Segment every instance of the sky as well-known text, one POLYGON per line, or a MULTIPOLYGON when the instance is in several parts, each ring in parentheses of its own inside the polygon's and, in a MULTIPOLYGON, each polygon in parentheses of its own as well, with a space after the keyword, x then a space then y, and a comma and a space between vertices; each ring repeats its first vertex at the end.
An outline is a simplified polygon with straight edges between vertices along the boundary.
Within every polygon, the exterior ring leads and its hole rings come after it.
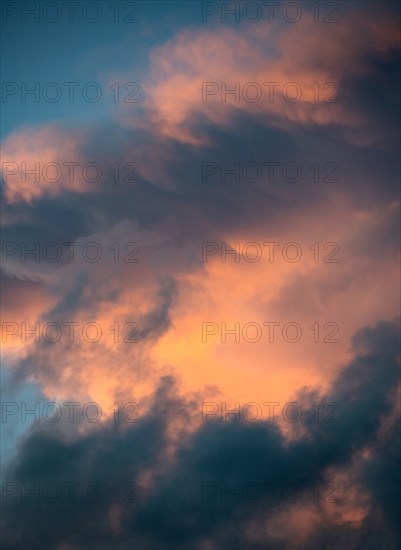
POLYGON ((313 550, 345 548, 355 550, 396 550, 401 547, 400 518, 399 354, 400 4, 393 1, 285 2, 119 1, 37 1, 2 2, 1 125, 1 427, 2 545, 6 550, 313 550))

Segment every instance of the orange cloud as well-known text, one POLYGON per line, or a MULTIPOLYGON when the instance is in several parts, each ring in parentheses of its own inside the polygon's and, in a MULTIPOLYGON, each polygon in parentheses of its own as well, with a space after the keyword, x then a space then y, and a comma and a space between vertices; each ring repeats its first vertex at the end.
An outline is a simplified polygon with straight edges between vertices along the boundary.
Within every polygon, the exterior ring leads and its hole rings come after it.
MULTIPOLYGON (((116 401, 135 401, 145 408, 162 375, 172 374, 178 378, 182 396, 208 389, 208 401, 226 402, 229 410, 236 403, 259 402, 266 417, 269 410, 262 405, 265 401, 289 402, 305 386, 327 389, 337 372, 350 358, 349 345, 353 335, 360 327, 385 319, 390 320, 398 314, 392 290, 398 275, 396 258, 383 253, 380 264, 364 253, 369 236, 395 210, 390 207, 358 213, 333 195, 329 203, 320 205, 321 215, 318 220, 305 211, 273 229, 256 222, 247 232, 222 234, 220 238, 234 247, 236 243, 275 241, 282 243, 296 241, 302 248, 303 258, 297 263, 285 262, 279 246, 274 263, 268 263, 266 253, 257 263, 228 261, 222 264, 219 254, 211 256, 205 264, 201 262, 201 243, 188 244, 179 252, 159 230, 147 230, 125 220, 110 232, 97 233, 76 241, 97 241, 106 249, 110 242, 121 242, 132 234, 140 245, 139 264, 114 263, 111 257, 97 264, 87 264, 83 260, 60 267, 46 278, 49 297, 72 293, 77 275, 85 272, 91 284, 85 287, 72 311, 50 314, 49 309, 37 311, 37 320, 43 323, 54 321, 80 323, 74 344, 64 340, 43 348, 32 342, 19 347, 32 354, 37 365, 34 376, 47 396, 97 401, 106 410, 116 401), (263 332, 259 341, 252 343, 240 336, 239 343, 229 333, 224 344, 221 338, 222 322, 230 329, 240 322, 240 333, 247 323, 258 323, 263 332), (315 263, 310 245, 317 241, 339 243, 338 264, 315 263), (97 323, 102 328, 102 336, 97 343, 86 342, 80 335, 82 326, 89 322, 97 323), (302 338, 295 344, 282 338, 282 326, 289 322, 297 322, 302 328, 302 338), (161 284, 172 276, 175 280, 176 294, 169 304, 163 304, 161 284), (139 324, 139 343, 124 343, 125 324, 132 322, 139 324), (323 327, 328 321, 338 324, 338 343, 324 343, 321 338, 329 334, 323 327), (218 323, 218 332, 202 342, 202 323, 218 323), (280 322, 274 342, 269 341, 265 322, 280 322), (315 323, 320 324, 320 342, 314 343, 314 333, 309 327, 315 323), (115 322, 120 324, 120 342, 115 342, 115 322), (140 333, 153 326, 157 327, 144 339, 140 333)), ((252 328, 248 337, 253 338, 252 328)))

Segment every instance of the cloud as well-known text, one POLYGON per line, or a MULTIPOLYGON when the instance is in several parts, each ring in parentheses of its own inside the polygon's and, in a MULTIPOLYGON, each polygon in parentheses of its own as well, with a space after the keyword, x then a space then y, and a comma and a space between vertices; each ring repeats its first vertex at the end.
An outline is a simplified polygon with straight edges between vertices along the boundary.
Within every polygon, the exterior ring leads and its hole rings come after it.
POLYGON ((143 102, 134 112, 119 104, 109 121, 65 127, 57 124, 20 129, 5 139, 3 160, 12 163, 3 177, 3 238, 1 282, 5 294, 3 320, 19 325, 19 333, 8 335, 2 349, 14 400, 40 394, 40 400, 96 402, 104 411, 100 421, 33 425, 11 450, 7 473, 17 492, 8 496, 5 522, 6 544, 11 549, 44 544, 63 550, 110 547, 168 548, 288 548, 350 547, 358 549, 397 548, 395 470, 398 448, 394 442, 397 365, 397 303, 399 244, 399 131, 397 123, 398 30, 386 9, 360 10, 346 8, 338 25, 318 25, 305 18, 297 25, 221 25, 214 29, 177 27, 164 44, 149 51, 149 70, 141 67, 143 102), (227 404, 298 401, 307 412, 298 423, 269 422, 266 408, 259 422, 201 422, 202 401, 227 404), (220 90, 202 103, 202 82, 266 82, 300 82, 306 95, 294 104, 279 97, 276 102, 221 101, 220 90), (18 492, 24 484, 51 482, 94 482, 105 490, 99 502, 24 503, 18 492), (222 342, 222 325, 296 322, 303 328, 300 342, 287 342, 279 329, 275 343, 269 341, 266 329, 259 342, 235 341, 233 333, 222 342), (71 180, 67 168, 57 180, 29 175, 21 182, 22 162, 28 169, 51 162, 63 167, 72 161, 80 164, 71 180), (261 482, 262 498, 221 501, 221 489, 261 482), (303 493, 299 503, 270 497, 263 482, 294 483, 303 493), (314 102, 310 83, 336 81, 340 86, 339 103, 314 102), (113 424, 116 403, 135 402, 140 408, 139 424, 113 424), (317 423, 312 413, 313 403, 337 402, 339 423, 317 423), (257 263, 221 253, 245 248, 259 246, 263 254, 257 263), (314 342, 316 324, 326 337, 326 323, 338 325, 338 343, 314 342), (30 328, 39 323, 40 342, 21 340, 21 323, 30 328), (44 338, 42 329, 50 323, 64 328, 59 342, 44 338), (288 242, 302 248, 302 258, 295 263, 282 256, 288 242), (244 167, 251 162, 262 169, 258 182, 244 178, 244 167), (289 182, 284 176, 286 165, 300 165, 301 180, 289 182), (219 333, 202 342, 203 322, 217 324, 219 333), (83 329, 88 324, 100 326, 101 338, 93 343, 83 329), (81 172, 89 162, 102 166, 100 181, 90 181, 94 171, 81 172), (141 488, 137 503, 126 502, 127 492, 135 481, 141 488), (268 261, 265 242, 279 242, 274 262, 268 261), (48 243, 61 247, 61 259, 49 262, 48 243), (125 181, 127 162, 137 167, 136 181, 125 181), (77 323, 74 341, 70 341, 65 324, 77 323), (213 253, 202 262, 203 243, 212 244, 213 253), (332 264, 323 261, 331 250, 339 261, 332 264), (202 502, 202 483, 207 483, 208 503, 202 502), (327 166, 335 169, 335 180, 327 181, 327 166), (276 163, 274 182, 265 166, 276 163), (326 500, 333 485, 338 503, 326 500), (205 162, 215 170, 205 181, 205 162), (122 496, 115 497, 116 482, 122 483, 122 496), (95 248, 101 254, 97 262, 89 259, 95 248))
MULTIPOLYGON (((232 127, 238 112, 247 112, 250 116, 257 117, 267 126, 289 129, 295 126, 330 126, 342 130, 343 137, 354 143, 369 144, 377 139, 374 135, 364 136, 360 129, 370 125, 369 112, 351 106, 349 80, 362 78, 371 73, 374 60, 385 59, 398 49, 399 31, 395 22, 388 14, 376 14, 351 10, 338 25, 317 26, 311 15, 294 25, 272 28, 267 23, 240 29, 222 28, 218 32, 199 30, 183 31, 176 37, 152 52, 149 78, 144 85, 146 96, 145 105, 148 118, 162 136, 195 145, 206 144, 210 139, 204 127, 206 121, 217 127, 232 127), (235 93, 225 93, 225 89, 235 93)), ((136 119, 124 116, 125 123, 136 125, 136 119)))
MULTIPOLYGON (((374 528, 385 532, 391 548, 397 541, 397 518, 391 514, 381 515, 387 507, 385 489, 374 483, 374 472, 397 454, 395 443, 384 456, 377 454, 377 438, 382 420, 390 414, 395 400, 395 386, 399 372, 398 357, 399 338, 397 325, 383 323, 358 333, 357 338, 365 347, 364 353, 355 356, 343 370, 325 395, 318 396, 325 402, 335 401, 340 406, 339 421, 331 424, 313 422, 312 414, 303 420, 304 437, 287 443, 277 426, 268 422, 245 423, 211 421, 188 433, 184 419, 190 419, 200 402, 183 400, 177 396, 172 379, 165 378, 154 396, 148 413, 134 426, 107 425, 78 438, 66 439, 58 429, 57 435, 50 429, 34 428, 22 444, 20 457, 6 474, 16 495, 8 495, 4 518, 5 543, 18 550, 22 543, 33 549, 44 537, 55 548, 67 543, 72 549, 90 546, 95 549, 113 543, 118 548, 135 544, 143 547, 186 548, 228 547, 235 542, 243 546, 279 548, 299 541, 311 548, 318 548, 322 541, 351 535, 358 548, 369 529, 367 522, 362 530, 344 515, 342 520, 314 499, 314 490, 326 482, 328 472, 347 470, 362 450, 371 449, 364 459, 359 456, 358 470, 365 473, 356 480, 372 496, 381 493, 362 520, 374 519, 374 528), (104 489, 112 483, 137 482, 137 503, 113 502, 113 493, 106 490, 97 503, 83 504, 81 494, 74 504, 65 498, 51 504, 41 497, 37 503, 21 503, 21 484, 44 486, 52 481, 59 488, 66 481, 82 484, 93 483, 104 489), (254 500, 229 496, 221 501, 221 488, 245 487, 248 483, 286 482, 302 491, 303 499, 292 503, 267 497, 254 500), (174 452, 166 454, 171 436, 167 426, 176 425, 174 452), (300 530, 277 528, 288 521, 286 509, 300 530), (25 517, 18 530, 14 528, 17 515, 25 517), (315 521, 314 517, 323 515, 326 521, 315 521), (256 522, 260 527, 254 531, 249 527, 256 522)), ((366 495, 360 504, 366 508, 366 495)))
MULTIPOLYGON (((5 139, 3 146, 3 159, 2 166, 5 198, 10 203, 21 201, 29 203, 44 195, 56 197, 63 189, 86 194, 92 185, 85 182, 86 173, 83 172, 81 149, 83 136, 66 131, 55 125, 50 125, 35 129, 31 128, 17 131, 5 139), (75 170, 79 164, 81 171, 75 170)), ((88 179, 94 178, 94 173, 88 173, 88 179)))

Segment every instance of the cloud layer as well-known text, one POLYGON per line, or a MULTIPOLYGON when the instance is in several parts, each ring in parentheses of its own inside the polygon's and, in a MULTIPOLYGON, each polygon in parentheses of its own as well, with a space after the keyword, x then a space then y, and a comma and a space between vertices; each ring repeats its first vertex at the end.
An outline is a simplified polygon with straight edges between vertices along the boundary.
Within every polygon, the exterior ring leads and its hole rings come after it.
MULTIPOLYGON (((48 548, 59 550, 149 548, 156 549, 293 548, 298 550, 319 548, 396 549, 399 544, 399 455, 397 389, 399 370, 399 188, 399 143, 398 112, 399 33, 391 8, 353 6, 342 10, 340 23, 320 26, 308 16, 293 25, 176 25, 164 42, 150 48, 143 63, 140 106, 120 103, 106 117, 67 125, 57 123, 20 127, 4 138, 2 162, 2 353, 7 377, 2 420, 18 424, 10 456, 3 469, 3 541, 9 550, 48 548), (95 403, 103 412, 98 422, 48 418, 20 422, 20 411, 34 407, 37 392, 43 402, 95 403), (125 414, 139 411, 139 422, 115 422, 116 403, 136 406, 122 409, 125 414), (247 419, 243 407, 250 403, 263 411, 257 421, 247 419), (273 422, 265 402, 277 404, 278 416, 273 422), (294 422, 289 402, 301 408, 303 414, 294 422), (264 94, 254 102, 255 82, 264 94), (237 84, 236 96, 221 94, 237 84), (335 103, 323 99, 335 89, 335 103), (223 421, 220 413, 238 411, 223 421), (303 91, 299 99, 291 100, 296 89, 303 91)), ((133 79, 131 66, 118 70, 127 82, 133 79)))

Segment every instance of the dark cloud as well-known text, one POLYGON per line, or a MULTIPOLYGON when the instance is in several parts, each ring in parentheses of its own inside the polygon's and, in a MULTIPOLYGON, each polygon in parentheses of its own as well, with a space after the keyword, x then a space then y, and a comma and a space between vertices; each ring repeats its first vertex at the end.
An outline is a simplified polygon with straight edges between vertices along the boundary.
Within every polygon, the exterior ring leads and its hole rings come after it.
POLYGON ((78 495, 76 504, 64 500, 50 504, 41 497, 37 503, 21 503, 21 495, 8 496, 4 505, 3 538, 10 549, 37 549, 45 542, 50 549, 66 541, 76 549, 131 548, 201 548, 207 539, 213 548, 283 548, 297 543, 284 533, 281 542, 268 532, 253 541, 248 539, 246 527, 250 521, 265 522, 284 506, 283 502, 265 497, 252 503, 230 497, 223 503, 218 495, 221 487, 231 488, 251 483, 272 482, 294 484, 308 497, 299 503, 300 510, 313 504, 312 493, 314 488, 325 480, 329 469, 340 469, 352 463, 357 453, 366 448, 371 450, 370 456, 358 465, 358 479, 374 498, 367 517, 362 527, 320 525, 304 548, 321 548, 323 543, 330 546, 335 541, 353 541, 354 548, 374 548, 366 538, 372 534, 377 548, 396 549, 399 541, 396 480, 399 445, 392 430, 383 441, 378 441, 380 424, 391 413, 394 402, 399 371, 398 362, 399 344, 398 325, 383 323, 358 333, 354 342, 360 352, 339 375, 326 395, 320 395, 320 401, 335 402, 339 405, 338 423, 315 423, 310 415, 303 419, 302 426, 305 431, 302 437, 286 441, 276 425, 264 421, 252 424, 213 421, 205 423, 193 433, 178 434, 178 445, 173 458, 166 452, 169 439, 167 427, 177 420, 189 420, 199 404, 176 398, 173 379, 163 379, 149 413, 133 425, 109 425, 76 439, 66 440, 59 431, 56 437, 51 430, 35 427, 23 442, 18 459, 9 469, 4 479, 15 483, 15 487, 53 482, 61 487, 64 482, 95 483, 104 490, 100 502, 88 503, 78 495), (122 503, 113 532, 111 484, 138 482, 137 503, 122 503), (151 483, 140 488, 144 470, 151 472, 151 483), (202 496, 202 486, 209 482, 207 502, 202 496))

